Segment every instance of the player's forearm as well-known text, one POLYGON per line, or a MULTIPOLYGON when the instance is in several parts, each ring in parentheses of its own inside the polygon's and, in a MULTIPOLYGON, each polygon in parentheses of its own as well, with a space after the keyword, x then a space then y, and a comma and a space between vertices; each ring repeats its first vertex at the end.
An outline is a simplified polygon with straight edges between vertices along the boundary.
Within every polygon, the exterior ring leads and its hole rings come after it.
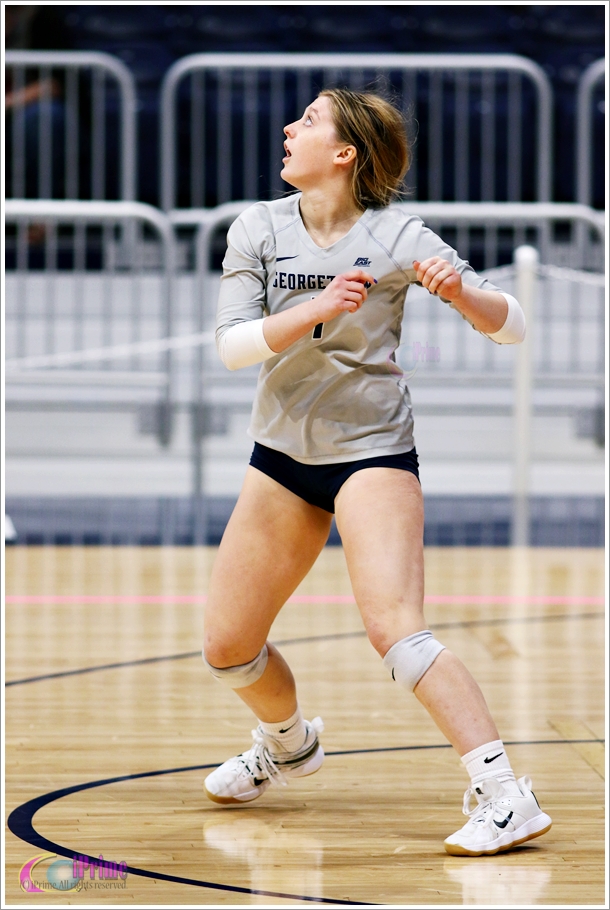
POLYGON ((313 309, 307 302, 277 314, 258 319, 244 321, 225 329, 219 329, 217 336, 217 345, 220 358, 228 369, 234 370, 260 363, 280 353, 312 330, 319 320, 313 314, 313 309))
POLYGON ((451 262, 439 256, 434 256, 422 261, 413 259, 413 265, 417 281, 430 292, 451 303, 474 328, 486 335, 497 343, 510 344, 523 342, 525 335, 525 318, 519 303, 510 295, 500 292, 476 288, 464 283, 461 276, 451 262))
POLYGON ((343 313, 355 313, 367 299, 367 289, 377 283, 374 277, 361 269, 354 268, 350 271, 334 277, 329 285, 317 296, 300 304, 262 319, 255 319, 224 328, 221 324, 217 331, 217 341, 220 357, 229 369, 238 369, 270 358, 281 353, 313 330, 316 325, 330 321, 343 313))
POLYGON ((360 268, 352 268, 351 270, 333 277, 329 285, 317 296, 296 306, 266 318, 264 324, 264 335, 267 343, 275 352, 280 353, 313 330, 316 325, 330 321, 344 313, 354 313, 366 302, 368 289, 378 282, 372 275, 360 268))
POLYGON ((490 335, 499 331, 505 324, 508 313, 508 304, 504 296, 499 292, 483 290, 462 284, 462 293, 450 303, 480 332, 490 335))
POLYGON ((313 301, 307 301, 265 318, 263 328, 264 338, 269 347, 276 353, 281 353, 297 341, 313 330, 320 319, 312 305, 313 301))

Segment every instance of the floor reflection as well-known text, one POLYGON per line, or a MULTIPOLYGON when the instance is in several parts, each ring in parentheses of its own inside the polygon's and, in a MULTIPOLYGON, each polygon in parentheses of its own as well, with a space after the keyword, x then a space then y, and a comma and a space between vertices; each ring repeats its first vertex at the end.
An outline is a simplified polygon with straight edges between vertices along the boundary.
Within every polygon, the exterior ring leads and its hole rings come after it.
POLYGON ((516 906, 534 904, 544 901, 552 876, 551 870, 540 866, 516 865, 506 857, 499 859, 482 857, 474 859, 447 858, 444 862, 444 872, 452 882, 462 884, 462 904, 467 905, 504 906, 516 906))
MULTIPOLYGON (((236 863, 245 862, 249 868, 251 889, 320 897, 324 896, 323 863, 323 845, 316 837, 285 828, 281 818, 272 823, 250 815, 243 815, 230 811, 223 815, 217 814, 203 823, 203 837, 205 846, 213 849, 226 860, 227 880, 231 880, 236 863)), ((266 897, 253 895, 253 903, 266 903, 266 897)))

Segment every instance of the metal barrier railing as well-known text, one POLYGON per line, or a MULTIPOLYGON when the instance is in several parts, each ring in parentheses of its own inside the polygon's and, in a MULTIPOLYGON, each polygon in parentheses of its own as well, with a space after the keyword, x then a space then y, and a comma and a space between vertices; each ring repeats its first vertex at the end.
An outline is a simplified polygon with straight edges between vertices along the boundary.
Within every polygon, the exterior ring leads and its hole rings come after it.
MULTIPOLYGON (((207 180, 218 182, 218 193, 212 204, 236 197, 264 198, 286 188, 278 178, 282 125, 296 116, 320 87, 340 82, 361 88, 382 74, 401 98, 404 112, 421 130, 409 179, 412 188, 419 182, 419 196, 465 200, 475 197, 516 201, 523 197, 523 79, 534 91, 537 108, 535 138, 537 164, 532 198, 550 199, 552 92, 545 73, 529 60, 513 55, 296 55, 193 55, 178 61, 167 73, 162 90, 162 155, 161 198, 165 210, 184 204, 176 185, 177 136, 176 105, 187 76, 191 81, 188 140, 190 164, 186 205, 200 208, 208 202, 207 180), (469 168, 474 131, 479 142, 482 163, 474 183, 469 168), (267 117, 266 137, 260 136, 266 101, 277 106, 267 117), (260 155, 269 161, 264 186, 260 185, 260 155), (448 175, 443 147, 452 142, 452 165, 448 175), (242 91, 243 117, 232 109, 238 91, 242 91), (427 105, 427 112, 418 108, 418 89, 427 105), (237 178, 234 157, 244 158, 237 178), (235 147, 235 131, 242 144, 235 147)), ((134 78, 122 61, 106 53, 87 52, 6 51, 7 196, 17 198, 106 198, 113 183, 115 197, 130 201, 136 194, 136 98, 134 78), (109 155, 116 132, 108 117, 116 117, 121 137, 109 155)), ((605 60, 594 61, 585 71, 578 85, 575 182, 578 202, 589 205, 592 201, 592 159, 597 160, 592 133, 594 100, 602 101, 605 60)))
POLYGON ((552 92, 546 73, 532 61, 516 55, 367 54, 195 54, 178 60, 166 74, 161 91, 161 204, 164 209, 213 206, 239 198, 265 199, 287 189, 279 177, 284 125, 296 119, 321 88, 340 84, 359 89, 382 82, 396 97, 413 129, 416 123, 420 134, 414 136, 414 162, 407 179, 417 198, 491 201, 550 200, 552 169, 552 92), (185 181, 178 185, 178 169, 185 181))
MULTIPOLYGON (((543 201, 550 199, 552 172, 552 91, 544 71, 527 59, 513 55, 210 55, 187 56, 170 68, 164 80, 161 97, 161 194, 163 208, 212 206, 234 198, 266 198, 287 188, 279 179, 282 125, 297 116, 321 87, 340 83, 362 88, 381 77, 399 99, 407 119, 420 130, 407 186, 419 197, 518 201, 526 196, 543 201), (188 161, 188 187, 177 187, 177 152, 188 161), (177 123, 176 112, 188 79, 190 83, 189 110, 177 123), (532 186, 524 187, 526 161, 536 161, 532 186), (482 165, 472 174, 474 142, 482 165), (530 130, 533 115, 537 126, 530 130)), ((136 198, 136 96, 134 78, 122 61, 106 53, 89 52, 6 51, 6 192, 12 198, 136 198)), ((577 104, 576 169, 577 200, 588 205, 592 202, 593 102, 602 100, 604 59, 590 64, 579 82, 577 104)))
POLYGON ((136 97, 134 77, 122 61, 106 53, 92 52, 8 51, 4 55, 7 74, 7 92, 5 100, 7 138, 6 161, 6 194, 14 198, 118 199, 133 200, 136 195, 136 97))
POLYGON ((169 346, 158 342, 172 335, 172 286, 174 266, 174 239, 168 219, 159 211, 142 203, 35 200, 7 200, 5 204, 6 240, 5 301, 5 336, 7 399, 13 409, 51 402, 67 411, 91 403, 100 408, 127 409, 148 405, 152 430, 164 446, 170 441, 172 408, 172 356, 169 346))
MULTIPOLYGON (((215 210, 173 211, 170 216, 138 203, 103 203, 9 200, 6 204, 6 377, 11 409, 52 402, 67 409, 83 405, 131 409, 144 403, 153 411, 155 432, 162 443, 168 443, 172 417, 178 409, 187 410, 190 421, 190 452, 195 542, 205 542, 205 503, 202 495, 206 437, 222 432, 229 413, 251 409, 259 367, 227 372, 214 348, 214 325, 224 232, 249 202, 229 203, 215 210), (175 275, 176 249, 189 229, 192 256, 185 257, 184 268, 175 275), (171 351, 185 348, 182 360, 171 351)), ((472 330, 455 312, 420 288, 410 289, 407 299, 397 365, 407 374, 419 414, 515 415, 518 400, 523 414, 576 415, 580 407, 597 407, 604 389, 604 275, 560 265, 553 224, 596 235, 603 250, 603 216, 583 206, 542 204, 453 204, 409 203, 408 211, 421 216, 475 265, 506 291, 523 296, 518 270, 512 260, 515 246, 537 245, 543 262, 534 269, 529 340, 519 349, 495 345, 472 330), (515 395, 515 361, 527 347, 531 357, 531 393, 515 395)))
POLYGON ((579 204, 592 205, 593 188, 592 184, 593 162, 597 160, 599 168, 603 170, 605 146, 602 136, 597 144, 594 140, 594 102, 602 102, 605 83, 605 59, 600 59, 591 64, 583 73, 578 86, 577 108, 576 155, 576 197, 579 204))

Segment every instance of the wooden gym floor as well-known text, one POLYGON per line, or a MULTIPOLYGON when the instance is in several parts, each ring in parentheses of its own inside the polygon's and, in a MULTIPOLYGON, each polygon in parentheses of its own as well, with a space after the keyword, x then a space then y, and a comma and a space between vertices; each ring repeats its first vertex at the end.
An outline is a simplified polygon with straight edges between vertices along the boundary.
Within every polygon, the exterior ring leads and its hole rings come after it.
POLYGON ((319 774, 270 791, 250 807, 225 810, 206 800, 201 789, 208 768, 249 747, 253 718, 238 698, 207 675, 200 658, 201 606, 215 550, 211 548, 9 548, 6 553, 6 806, 7 810, 5 902, 12 905, 71 904, 284 905, 329 904, 460 905, 603 904, 605 900, 604 785, 604 555, 600 550, 428 549, 426 563, 429 624, 441 640, 464 660, 482 686, 519 776, 530 774, 538 798, 555 823, 548 834, 504 855, 474 860, 445 855, 442 839, 462 825, 461 804, 467 778, 457 758, 416 700, 393 684, 363 633, 340 548, 328 548, 275 623, 272 634, 294 669, 305 717, 323 717, 326 760, 319 774), (48 879, 67 874, 74 854, 128 864, 127 878, 100 882, 87 872, 79 890, 49 892, 48 879), (45 894, 25 892, 27 873, 45 894))

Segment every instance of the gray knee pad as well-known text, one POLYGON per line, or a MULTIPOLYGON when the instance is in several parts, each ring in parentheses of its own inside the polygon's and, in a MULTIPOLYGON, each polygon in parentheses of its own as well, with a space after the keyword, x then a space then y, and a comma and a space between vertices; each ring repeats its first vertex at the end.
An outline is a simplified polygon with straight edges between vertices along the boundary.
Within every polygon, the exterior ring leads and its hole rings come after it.
POLYGON ((267 645, 265 644, 257 656, 251 662, 241 665, 224 668, 217 668, 211 665, 207 660, 204 653, 202 652, 203 660, 213 677, 226 684, 233 689, 237 689, 249 686, 256 682, 263 674, 267 665, 268 655, 267 645))
POLYGON ((382 660, 394 679, 412 691, 440 653, 446 647, 437 641, 429 630, 425 630, 404 638, 393 645, 382 660))

